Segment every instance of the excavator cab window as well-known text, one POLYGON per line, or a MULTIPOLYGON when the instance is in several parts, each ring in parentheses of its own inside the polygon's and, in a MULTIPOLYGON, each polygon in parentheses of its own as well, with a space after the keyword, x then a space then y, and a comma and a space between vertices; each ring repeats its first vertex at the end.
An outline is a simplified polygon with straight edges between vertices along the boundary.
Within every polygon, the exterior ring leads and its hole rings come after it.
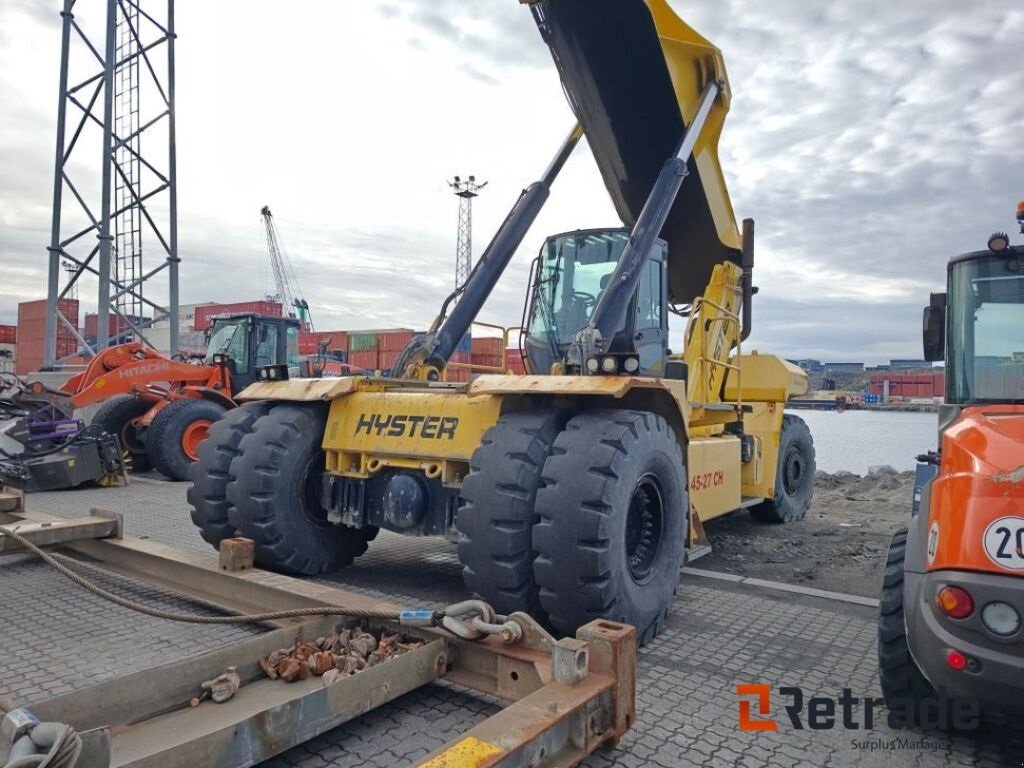
POLYGON ((946 364, 948 385, 947 402, 962 404, 976 402, 1024 402, 1024 272, 1020 260, 991 256, 953 262, 950 269, 949 284, 946 364))
POLYGON ((297 325, 288 325, 286 329, 286 362, 291 376, 299 376, 302 363, 301 356, 299 350, 299 338, 300 330, 297 325))
POLYGON ((231 371, 233 375, 239 374, 246 375, 249 371, 249 319, 227 319, 225 320, 215 320, 209 343, 205 363, 212 364, 214 354, 225 354, 231 362, 231 371))

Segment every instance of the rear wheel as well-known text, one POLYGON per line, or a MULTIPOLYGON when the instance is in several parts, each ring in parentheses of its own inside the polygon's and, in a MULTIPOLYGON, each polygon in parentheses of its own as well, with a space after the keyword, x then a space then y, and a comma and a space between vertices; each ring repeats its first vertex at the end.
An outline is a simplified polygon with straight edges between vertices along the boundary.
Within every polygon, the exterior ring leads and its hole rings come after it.
POLYGON ((256 421, 251 433, 243 437, 239 445, 239 454, 231 463, 231 479, 227 482, 228 520, 240 535, 254 540, 256 563, 266 568, 303 575, 320 575, 348 565, 365 550, 378 531, 374 526, 357 529, 330 523, 320 501, 320 479, 325 467, 325 458, 321 446, 325 428, 326 410, 323 406, 288 404, 273 405, 267 413, 256 421))
POLYGON ((152 403, 131 395, 120 395, 104 402, 97 410, 91 420, 91 424, 119 438, 125 462, 125 466, 129 471, 140 472, 150 469, 151 465, 146 446, 143 442, 137 429, 130 423, 135 419, 140 417, 150 410, 152 403))
POLYGON ((213 423, 222 418, 226 410, 223 406, 210 400, 189 398, 172 401, 156 414, 146 435, 146 443, 153 466, 164 475, 173 480, 184 480, 188 478, 189 469, 198 456, 198 448, 206 438, 213 423))
POLYGON ((190 466, 189 475, 192 484, 187 493, 187 499, 192 507, 191 519, 198 528, 203 539, 217 548, 222 540, 235 535, 235 530, 228 518, 227 484, 232 478, 231 463, 239 454, 239 446, 243 438, 252 432, 257 420, 269 411, 270 403, 264 401, 244 404, 226 413, 224 417, 210 427, 208 438, 198 446, 197 461, 190 466))
POLYGON ((534 527, 533 540, 537 555, 533 569, 540 588, 540 601, 555 629, 567 635, 592 619, 606 618, 635 625, 641 645, 650 642, 661 629, 671 604, 685 556, 688 501, 685 467, 676 433, 662 417, 643 411, 609 410, 589 412, 573 417, 558 436, 543 471, 543 484, 537 494, 535 508, 540 520, 534 527))
POLYGON ((542 468, 565 418, 555 411, 507 413, 485 433, 470 462, 470 472, 463 484, 457 522, 460 537, 458 551, 466 587, 487 601, 501 614, 522 611, 538 617, 542 613, 533 574, 533 562, 536 555, 532 542, 532 530, 537 518, 534 505, 542 468))
MULTIPOLYGON (((878 645, 879 675, 882 692, 888 707, 892 709, 898 701, 914 703, 912 711, 920 711, 919 702, 934 695, 934 689, 921 672, 910 653, 906 632, 904 597, 904 573, 907 530, 903 529, 895 534, 891 541, 887 557, 880 600, 880 611, 878 625, 878 645)), ((908 726, 915 724, 907 721, 908 726)))
POLYGON ((774 498, 751 507, 749 511, 754 518, 763 522, 784 523, 799 521, 805 517, 812 500, 816 466, 813 440, 809 429, 802 419, 794 415, 786 414, 783 418, 780 436, 774 498))

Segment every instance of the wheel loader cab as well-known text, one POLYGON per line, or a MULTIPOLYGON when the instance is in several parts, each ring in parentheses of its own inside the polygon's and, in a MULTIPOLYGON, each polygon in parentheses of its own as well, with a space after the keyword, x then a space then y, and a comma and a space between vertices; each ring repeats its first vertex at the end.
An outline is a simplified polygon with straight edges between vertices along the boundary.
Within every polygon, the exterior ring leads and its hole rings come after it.
MULTIPOLYGON (((916 493, 920 499, 906 528, 896 533, 889 548, 879 624, 880 683, 885 698, 920 701, 942 695, 967 699, 1011 713, 1023 712, 1019 681, 1024 680, 1024 468, 1024 245, 1011 246, 1007 234, 999 232, 990 237, 987 249, 956 256, 948 264, 946 293, 933 294, 924 314, 924 351, 926 360, 945 360, 945 397, 938 414, 938 450, 921 456, 916 493)), ((1017 210, 1024 232, 1024 202, 1017 210)))
MULTIPOLYGON (((534 264, 524 339, 525 350, 531 371, 538 373, 564 372, 581 374, 567 363, 569 351, 578 334, 590 321, 594 310, 608 286, 630 236, 628 228, 580 230, 551 236, 545 242, 534 264)), ((659 238, 641 266, 641 278, 622 325, 608 344, 607 354, 597 361, 598 370, 588 372, 609 375, 621 374, 659 377, 664 374, 667 347, 666 278, 667 244, 659 238)))
POLYGON ((231 376, 231 391, 232 397, 257 380, 259 369, 272 365, 288 365, 291 375, 298 375, 300 363, 298 347, 299 321, 293 318, 281 318, 248 314, 216 318, 210 333, 205 363, 210 364, 216 363, 215 356, 222 355, 226 357, 226 364, 231 376))

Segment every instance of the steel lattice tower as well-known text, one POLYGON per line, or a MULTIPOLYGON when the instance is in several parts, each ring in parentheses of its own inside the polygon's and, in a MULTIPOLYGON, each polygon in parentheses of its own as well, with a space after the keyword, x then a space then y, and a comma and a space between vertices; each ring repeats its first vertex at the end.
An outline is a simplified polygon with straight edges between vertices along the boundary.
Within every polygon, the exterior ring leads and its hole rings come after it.
POLYGON ((472 199, 479 195, 479 190, 486 186, 487 182, 477 183, 475 176, 469 175, 466 180, 457 175, 448 183, 459 200, 458 227, 456 256, 455 287, 459 288, 464 285, 470 274, 472 267, 472 199))
POLYGON ((59 301, 75 293, 84 275, 95 276, 98 318, 96 349, 110 344, 111 312, 117 317, 114 341, 129 334, 143 341, 148 323, 169 320, 171 350, 178 349, 178 288, 174 44, 174 0, 64 0, 51 236, 49 248, 48 300, 44 369, 59 364, 56 345, 57 327, 68 327, 85 354, 94 354, 76 328, 60 311, 59 301), (165 272, 168 286, 157 294, 168 299, 160 304, 146 288, 165 272), (156 256, 146 271, 142 259, 142 243, 144 236, 156 256), (77 268, 62 281, 62 262, 71 262, 77 268))

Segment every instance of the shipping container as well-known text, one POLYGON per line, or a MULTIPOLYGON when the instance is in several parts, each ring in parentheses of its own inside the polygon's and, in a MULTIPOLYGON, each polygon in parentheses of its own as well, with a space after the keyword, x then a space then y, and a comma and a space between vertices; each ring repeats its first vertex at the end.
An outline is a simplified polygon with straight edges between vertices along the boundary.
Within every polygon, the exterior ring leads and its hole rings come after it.
MULTIPOLYGON (((378 367, 378 353, 376 349, 367 350, 349 350, 349 364, 355 368, 370 371, 375 371, 378 367)), ((350 339, 354 337, 350 336, 350 339)))
MULTIPOLYGON (((471 357, 471 363, 475 366, 497 369, 503 368, 504 359, 501 354, 478 354, 474 353, 471 357)), ((479 373, 489 373, 497 371, 476 371, 479 373)))
POLYGON ((374 332, 350 332, 349 337, 349 351, 354 353, 357 352, 367 352, 371 351, 375 352, 378 348, 378 335, 374 332))
POLYGON ((276 317, 283 316, 282 304, 278 302, 266 301, 253 301, 225 304, 215 304, 195 307, 193 327, 198 331, 204 331, 211 327, 213 318, 219 315, 228 315, 248 313, 276 317))
POLYGON ((7 344, 15 344, 17 339, 17 327, 13 325, 0 325, 0 343, 7 344))
POLYGON ((504 348, 504 339, 495 337, 473 337, 471 340, 471 351, 474 356, 483 355, 502 356, 504 348))
POLYGON ((378 353, 378 359, 377 366, 382 370, 389 370, 393 368, 402 350, 397 350, 393 351, 389 350, 380 350, 378 353))
POLYGON ((321 340, 329 340, 328 351, 349 351, 349 336, 347 331, 301 331, 299 335, 299 353, 305 355, 318 354, 321 340))
POLYGON ((416 335, 415 332, 409 329, 396 329, 377 333, 378 347, 382 352, 401 352, 416 335))
POLYGON ((510 374, 525 375, 526 371, 525 364, 523 360, 521 350, 517 348, 508 348, 505 353, 505 361, 507 370, 510 374))

